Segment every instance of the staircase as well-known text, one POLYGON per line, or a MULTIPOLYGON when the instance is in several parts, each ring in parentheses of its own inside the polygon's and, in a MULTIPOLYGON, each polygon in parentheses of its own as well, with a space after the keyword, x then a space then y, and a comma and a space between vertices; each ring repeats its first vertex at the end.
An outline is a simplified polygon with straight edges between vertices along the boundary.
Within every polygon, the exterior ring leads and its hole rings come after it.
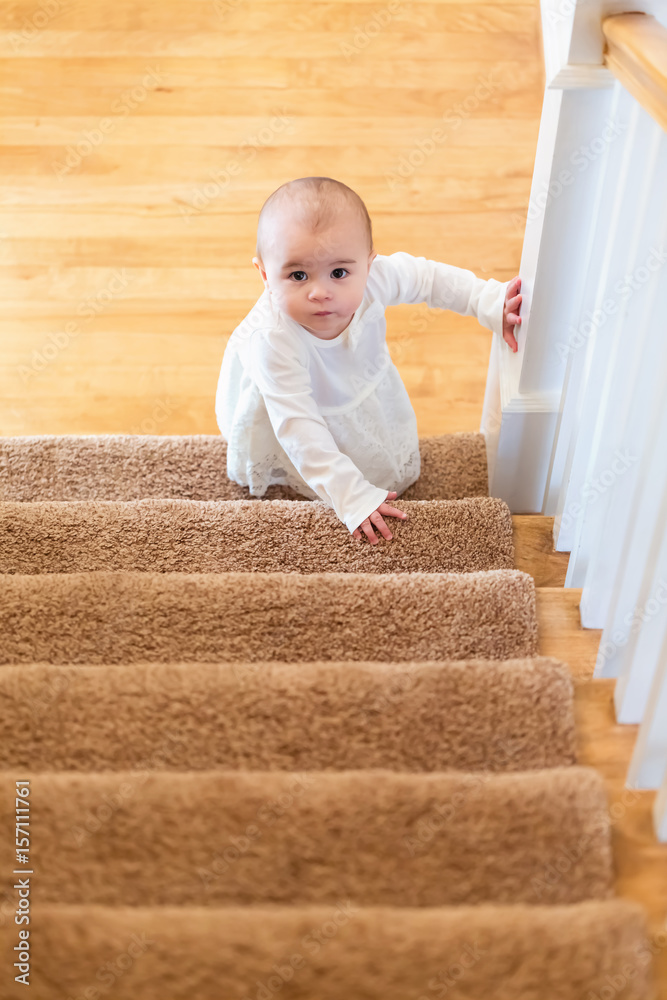
MULTIPOLYGON (((356 543, 330 510, 276 487, 260 502, 226 478, 225 442, 219 437, 28 437, 0 439, 0 740, 3 830, 15 828, 16 780, 29 783, 30 981, 38 1000, 266 1000, 277 995, 295 1000, 427 1000, 452 994, 466 1000, 579 1000, 612 995, 620 1000, 648 1000, 647 929, 642 907, 614 896, 609 810, 604 784, 594 769, 576 765, 572 680, 567 664, 538 652, 535 581, 517 568, 507 505, 488 496, 485 444, 481 434, 457 434, 421 439, 422 476, 396 503, 409 517, 391 520, 392 542, 356 543)), ((16 845, 6 836, 1 844, 3 998, 24 997, 25 986, 15 981, 19 927, 9 918, 18 903, 16 845)))

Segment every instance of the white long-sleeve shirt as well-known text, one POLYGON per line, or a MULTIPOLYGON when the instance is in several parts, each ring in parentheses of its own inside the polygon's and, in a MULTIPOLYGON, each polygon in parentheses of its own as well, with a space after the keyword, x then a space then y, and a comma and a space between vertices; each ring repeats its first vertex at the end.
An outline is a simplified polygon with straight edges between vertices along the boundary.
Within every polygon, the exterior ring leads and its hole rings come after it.
POLYGON ((348 327, 332 340, 319 339, 274 305, 267 289, 230 337, 223 356, 216 397, 216 419, 227 444, 227 475, 248 488, 251 495, 261 497, 272 482, 292 486, 303 496, 325 501, 352 532, 395 490, 399 495, 420 476, 420 459, 416 418, 406 389, 387 349, 385 307, 396 304, 425 302, 430 306, 476 316, 480 323, 502 337, 503 304, 508 283, 477 278, 473 272, 398 251, 388 256, 377 255, 371 265, 364 296, 348 327))

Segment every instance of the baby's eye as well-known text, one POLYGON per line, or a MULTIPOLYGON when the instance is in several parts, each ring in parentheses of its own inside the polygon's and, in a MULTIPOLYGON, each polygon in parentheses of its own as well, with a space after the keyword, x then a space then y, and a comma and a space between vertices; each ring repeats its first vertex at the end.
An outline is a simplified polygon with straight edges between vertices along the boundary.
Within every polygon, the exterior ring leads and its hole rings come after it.
POLYGON ((337 268, 332 271, 332 275, 336 277, 337 277, 337 272, 341 272, 350 273, 344 268, 337 268))
POLYGON ((302 280, 307 278, 307 276, 305 272, 301 271, 294 271, 296 272, 292 272, 289 276, 291 278, 295 276, 302 275, 303 277, 304 278, 296 277, 295 280, 298 281, 302 281, 302 280))

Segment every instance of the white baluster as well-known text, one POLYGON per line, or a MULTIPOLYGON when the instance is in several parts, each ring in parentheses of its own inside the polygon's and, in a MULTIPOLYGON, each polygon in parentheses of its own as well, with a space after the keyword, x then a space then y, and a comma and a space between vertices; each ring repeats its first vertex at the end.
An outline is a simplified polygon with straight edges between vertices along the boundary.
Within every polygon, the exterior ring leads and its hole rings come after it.
POLYGON ((576 525, 565 586, 584 586, 580 616, 584 627, 602 627, 605 622, 622 540, 620 529, 631 515, 632 487, 645 442, 650 401, 657 391, 665 339, 660 318, 663 307, 667 305, 667 257, 664 252, 667 237, 667 148, 664 133, 638 105, 636 134, 628 139, 628 168, 625 185, 617 190, 615 212, 617 224, 609 230, 610 264, 603 287, 599 287, 594 309, 600 324, 593 334, 591 370, 600 392, 587 395, 579 428, 575 458, 583 483, 583 509, 576 525), (624 501, 616 510, 616 532, 608 534, 605 519, 616 494, 622 494, 624 501))
POLYGON ((658 789, 667 775, 667 654, 666 649, 658 665, 648 698, 646 712, 640 727, 628 774, 627 784, 631 787, 637 788, 658 789))
MULTIPOLYGON (((633 611, 637 626, 628 643, 619 649, 618 656, 620 671, 614 694, 614 699, 618 721, 625 723, 639 723, 644 716, 652 683, 659 664, 667 651, 667 492, 663 490, 655 519, 649 527, 650 544, 640 580, 636 605, 633 611)), ((661 461, 665 461, 663 448, 661 461)), ((647 492, 653 492, 652 485, 647 492)))
POLYGON ((667 775, 666 775, 656 798, 654 806, 654 820, 657 838, 662 842, 667 842, 667 775))

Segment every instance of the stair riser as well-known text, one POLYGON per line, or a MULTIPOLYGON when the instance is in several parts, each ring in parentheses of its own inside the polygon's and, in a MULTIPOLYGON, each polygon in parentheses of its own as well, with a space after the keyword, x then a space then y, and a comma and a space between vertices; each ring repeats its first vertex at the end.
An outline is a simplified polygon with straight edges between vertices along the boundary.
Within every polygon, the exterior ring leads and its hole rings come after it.
POLYGON ((0 668, 0 769, 97 771, 131 769, 150 759, 158 769, 189 770, 224 769, 345 770, 377 767, 409 771, 468 770, 513 771, 569 765, 576 762, 572 684, 567 666, 544 656, 533 660, 456 662, 396 665, 373 663, 270 664, 262 663, 73 667, 25 666, 0 668))
MULTIPOLYGON (((115 1000, 262 1000, 284 995, 293 1000, 340 1000, 347 997, 368 1000, 433 1000, 451 995, 471 1000, 540 1000, 611 997, 615 1000, 647 1000, 650 994, 647 932, 638 906, 622 901, 553 908, 515 906, 420 910, 359 907, 343 897, 330 906, 301 908, 117 909, 35 906, 31 937, 35 956, 31 983, 38 1000, 86 999, 110 995, 115 1000)), ((11 966, 17 928, 2 933, 3 959, 11 966)), ((22 1000, 27 990, 7 975, 5 1000, 22 1000)))
MULTIPOLYGON (((220 435, 166 436, 138 435, 44 436, 0 438, 0 500, 17 501, 54 500, 60 501, 102 499, 124 501, 151 497, 202 500, 232 500, 249 498, 249 491, 227 478, 227 445, 220 435)), ((485 439, 481 434, 463 433, 420 438, 421 471, 418 480, 403 493, 403 498, 415 500, 448 499, 488 495, 488 476, 485 439)), ((299 498, 294 490, 274 484, 267 491, 265 499, 299 498)))
POLYGON ((103 570, 209 573, 234 572, 335 572, 360 573, 419 572, 467 572, 514 568, 511 513, 501 499, 481 498, 455 501, 399 501, 396 506, 407 514, 407 519, 387 518, 394 538, 371 546, 365 538, 359 545, 332 509, 320 502, 296 503, 287 500, 261 504, 255 501, 203 502, 179 500, 148 500, 123 503, 102 501, 80 502, 0 503, 0 574, 70 573, 103 570))
MULTIPOLYGON (((569 903, 609 896, 612 882, 607 805, 602 781, 592 769, 570 768, 510 775, 460 774, 404 775, 388 771, 338 772, 207 772, 195 774, 156 774, 145 772, 94 775, 52 774, 31 776, 31 849, 40 860, 40 874, 33 887, 34 901, 118 905, 294 903, 331 903, 345 895, 365 905, 432 906, 486 902, 569 903)), ((4 810, 12 806, 13 777, 2 776, 4 810)), ((11 871, 11 857, 6 857, 3 872, 11 871)))
POLYGON ((42 662, 58 664, 95 663, 256 661, 375 660, 394 662, 474 658, 505 659, 536 655, 538 641, 534 581, 528 574, 510 570, 497 570, 484 573, 456 574, 192 574, 90 573, 0 577, 0 632, 3 636, 0 662, 12 664, 42 662))

